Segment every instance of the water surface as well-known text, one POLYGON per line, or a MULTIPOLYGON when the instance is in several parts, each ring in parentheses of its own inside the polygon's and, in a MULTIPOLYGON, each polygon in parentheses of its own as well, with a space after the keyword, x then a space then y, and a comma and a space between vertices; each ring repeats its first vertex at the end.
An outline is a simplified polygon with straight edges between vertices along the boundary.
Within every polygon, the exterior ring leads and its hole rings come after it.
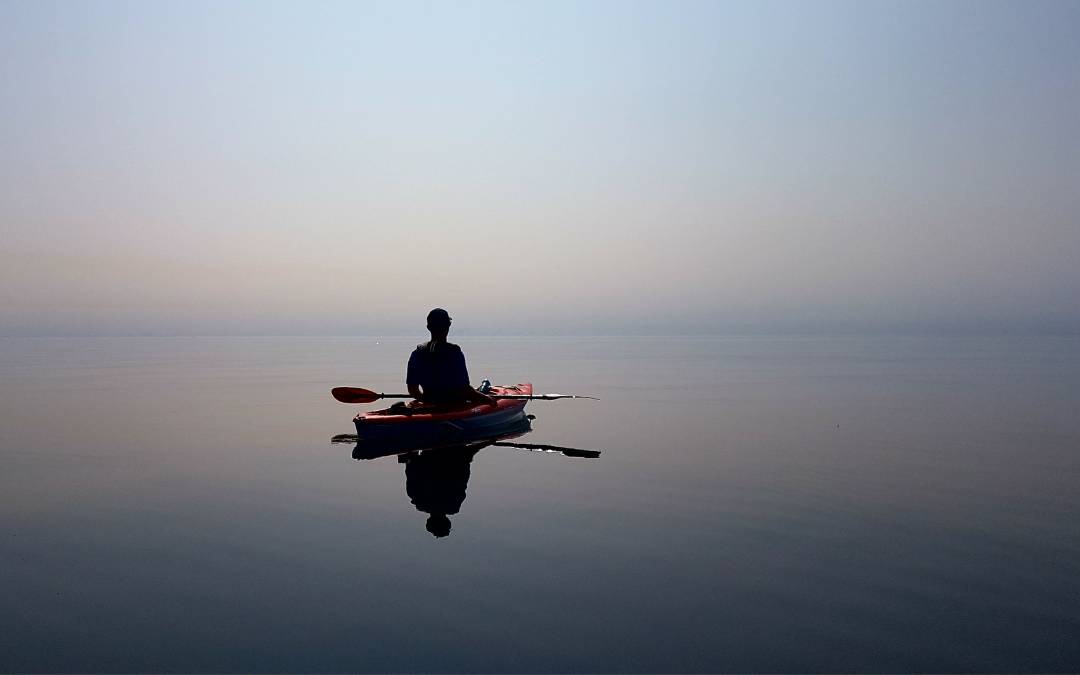
POLYGON ((398 391, 413 338, 0 339, 0 671, 862 671, 1077 671, 1080 661, 1080 339, 1067 338, 461 338, 474 381, 533 382, 539 391, 593 394, 602 401, 531 402, 535 430, 521 441, 601 450, 598 460, 495 447, 480 450, 469 466, 467 492, 448 537, 434 538, 406 491, 404 466, 393 457, 360 462, 331 436, 351 432, 353 408, 332 401, 327 391, 338 384, 398 391))

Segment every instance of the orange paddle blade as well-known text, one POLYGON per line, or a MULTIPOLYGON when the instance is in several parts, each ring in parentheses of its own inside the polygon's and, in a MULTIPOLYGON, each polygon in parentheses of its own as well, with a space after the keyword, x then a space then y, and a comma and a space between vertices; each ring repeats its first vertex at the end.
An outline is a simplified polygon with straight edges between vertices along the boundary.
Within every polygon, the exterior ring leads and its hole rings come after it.
POLYGON ((340 402, 352 404, 367 403, 373 402, 381 398, 380 394, 362 388, 346 387, 335 387, 331 392, 333 397, 340 402))

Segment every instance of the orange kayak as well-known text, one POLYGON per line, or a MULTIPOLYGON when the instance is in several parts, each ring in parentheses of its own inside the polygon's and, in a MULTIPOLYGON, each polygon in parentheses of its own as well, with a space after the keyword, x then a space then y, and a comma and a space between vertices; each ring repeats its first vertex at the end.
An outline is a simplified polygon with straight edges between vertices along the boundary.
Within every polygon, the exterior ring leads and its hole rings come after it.
MULTIPOLYGON (((472 442, 477 440, 494 437, 519 430, 529 424, 524 409, 528 399, 498 399, 497 406, 469 403, 453 406, 437 406, 414 401, 406 405, 398 404, 389 408, 358 414, 354 419, 359 443, 390 443, 420 447, 472 442)), ((533 389, 531 382, 506 386, 492 386, 485 392, 492 396, 531 396, 533 389)))

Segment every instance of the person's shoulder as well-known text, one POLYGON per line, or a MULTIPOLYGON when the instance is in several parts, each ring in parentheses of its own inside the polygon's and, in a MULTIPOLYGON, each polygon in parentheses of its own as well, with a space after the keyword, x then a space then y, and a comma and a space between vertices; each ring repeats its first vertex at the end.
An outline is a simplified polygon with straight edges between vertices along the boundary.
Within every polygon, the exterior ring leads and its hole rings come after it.
POLYGON ((433 352, 446 353, 460 353, 462 350, 457 344, 445 342, 435 343, 428 341, 417 345, 414 352, 421 353, 433 352))

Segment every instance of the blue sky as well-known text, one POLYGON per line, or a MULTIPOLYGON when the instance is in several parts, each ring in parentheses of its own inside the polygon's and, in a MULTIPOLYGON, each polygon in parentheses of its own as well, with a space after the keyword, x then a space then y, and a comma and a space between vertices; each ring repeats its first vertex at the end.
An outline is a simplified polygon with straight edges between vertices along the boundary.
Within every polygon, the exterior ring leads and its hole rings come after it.
POLYGON ((411 331, 431 306, 448 306, 466 331, 603 333, 988 327, 1031 329, 1080 328, 1080 140, 1080 2, 427 3, 5 2, 0 2, 0 334, 389 333, 411 331))

